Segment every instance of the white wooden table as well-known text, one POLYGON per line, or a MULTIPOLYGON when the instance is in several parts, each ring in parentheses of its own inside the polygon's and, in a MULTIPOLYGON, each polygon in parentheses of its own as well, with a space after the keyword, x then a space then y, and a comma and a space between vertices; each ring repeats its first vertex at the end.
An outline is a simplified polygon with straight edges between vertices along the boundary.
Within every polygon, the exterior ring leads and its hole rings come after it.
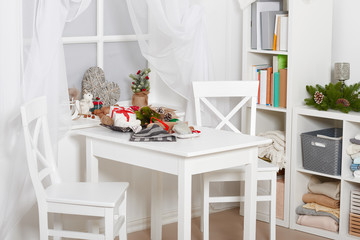
POLYGON ((192 175, 243 165, 246 165, 246 172, 244 216, 244 240, 255 240, 256 224, 256 199, 257 185, 256 176, 258 145, 270 143, 271 140, 259 137, 240 134, 228 131, 216 130, 208 128, 199 128, 202 136, 191 139, 179 139, 175 142, 129 142, 130 133, 120 133, 101 127, 77 130, 77 133, 86 137, 86 167, 87 181, 98 182, 98 157, 109 159, 120 162, 155 170, 152 179, 151 222, 151 240, 161 240, 161 215, 162 185, 161 172, 178 176, 178 240, 191 240, 191 191, 192 175))

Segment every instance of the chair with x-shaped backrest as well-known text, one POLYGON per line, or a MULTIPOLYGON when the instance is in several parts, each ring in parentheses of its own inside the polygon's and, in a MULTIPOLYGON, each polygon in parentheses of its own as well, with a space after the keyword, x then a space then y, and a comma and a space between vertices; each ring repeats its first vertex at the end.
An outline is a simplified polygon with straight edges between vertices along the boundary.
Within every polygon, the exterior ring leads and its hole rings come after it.
MULTIPOLYGON (((31 179, 34 187, 38 205, 40 237, 40 240, 46 240, 51 236, 55 239, 61 239, 61 237, 79 239, 95 239, 112 240, 117 236, 122 240, 127 240, 126 223, 126 194, 129 184, 126 182, 104 182, 100 183, 78 182, 68 183, 62 182, 58 174, 54 158, 50 141, 47 119, 47 106, 45 97, 41 97, 35 99, 21 107, 21 111, 25 141, 28 167, 31 179), (105 226, 105 233, 92 233, 64 230, 63 231, 61 222, 55 221, 53 228, 49 228, 48 213, 59 215, 64 214, 89 216, 103 218, 105 226)), ((54 220, 61 220, 61 217, 55 217, 54 220)))
MULTIPOLYGON (((201 81, 197 82, 193 82, 193 89, 195 102, 196 124, 202 126, 201 111, 201 102, 216 115, 221 121, 215 128, 220 129, 227 125, 234 132, 241 132, 229 121, 237 113, 245 108, 250 111, 247 121, 250 135, 255 135, 256 115, 256 102, 258 91, 258 81, 201 81), (206 98, 225 98, 241 98, 240 102, 225 116, 206 98)), ((244 196, 209 196, 210 182, 245 181, 245 172, 243 167, 238 167, 212 172, 202 174, 203 183, 202 187, 203 191, 203 207, 201 227, 203 231, 203 240, 209 240, 209 211, 210 203, 229 202, 244 202, 244 196)), ((270 195, 257 195, 257 201, 270 201, 270 239, 275 240, 276 218, 275 219, 276 203, 276 174, 278 167, 263 160, 259 159, 253 159, 258 162, 257 174, 256 179, 270 181, 270 195)), ((243 114, 249 111, 242 111, 243 114)))

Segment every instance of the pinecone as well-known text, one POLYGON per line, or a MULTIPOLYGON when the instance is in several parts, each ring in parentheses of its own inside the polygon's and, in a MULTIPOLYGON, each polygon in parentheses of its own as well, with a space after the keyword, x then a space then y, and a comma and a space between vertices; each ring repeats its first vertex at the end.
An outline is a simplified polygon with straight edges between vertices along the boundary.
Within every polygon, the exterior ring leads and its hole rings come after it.
POLYGON ((324 97, 323 93, 322 93, 318 91, 316 91, 314 95, 314 100, 317 104, 321 104, 322 102, 324 97))
POLYGON ((169 121, 173 118, 171 113, 166 113, 164 116, 164 121, 169 121))
POLYGON ((337 98, 336 104, 341 104, 345 107, 349 107, 350 105, 349 101, 348 100, 343 98, 339 98, 338 100, 337 98))
POLYGON ((156 112, 160 114, 164 114, 165 113, 165 109, 164 111, 163 107, 158 107, 157 109, 156 107, 156 112))

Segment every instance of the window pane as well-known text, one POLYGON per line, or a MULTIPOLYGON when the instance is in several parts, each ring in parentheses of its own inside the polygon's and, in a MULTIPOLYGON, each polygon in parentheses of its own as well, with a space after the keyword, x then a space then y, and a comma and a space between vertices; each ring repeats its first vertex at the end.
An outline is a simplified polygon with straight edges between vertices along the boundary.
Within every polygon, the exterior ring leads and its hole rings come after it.
POLYGON ((91 1, 91 2, 88 8, 77 18, 74 21, 66 23, 65 26, 63 35, 64 37, 85 36, 95 36, 96 34, 96 2, 98 1, 91 1))
POLYGON ((129 77, 129 73, 136 73, 139 69, 143 69, 148 65, 144 57, 142 56, 137 42, 122 42, 120 43, 105 43, 104 48, 104 68, 105 76, 106 80, 118 83, 120 90, 120 100, 127 100, 131 99, 132 94, 131 87, 131 80, 129 77))
MULTIPOLYGON (((125 0, 105 0, 104 3, 104 35, 130 35, 135 34, 132 25, 128 11, 128 8, 125 0)), ((138 5, 136 11, 140 11, 145 14, 142 14, 143 18, 141 19, 139 23, 143 31, 147 31, 147 9, 146 4, 141 4, 143 5, 138 5)))
POLYGON ((71 88, 76 87, 81 93, 81 84, 83 76, 86 70, 91 67, 96 65, 96 44, 65 44, 64 47, 66 66, 68 82, 68 87, 71 88))

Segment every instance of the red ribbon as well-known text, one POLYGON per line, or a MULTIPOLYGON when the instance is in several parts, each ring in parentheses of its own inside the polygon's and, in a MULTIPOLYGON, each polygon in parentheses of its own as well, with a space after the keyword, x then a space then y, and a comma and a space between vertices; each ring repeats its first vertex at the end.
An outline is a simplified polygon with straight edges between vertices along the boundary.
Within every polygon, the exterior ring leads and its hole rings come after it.
POLYGON ((124 114, 124 115, 127 119, 127 122, 129 122, 129 117, 130 119, 129 113, 133 114, 135 113, 131 110, 128 110, 123 107, 120 107, 112 110, 111 118, 113 118, 113 114, 115 113, 124 114))

